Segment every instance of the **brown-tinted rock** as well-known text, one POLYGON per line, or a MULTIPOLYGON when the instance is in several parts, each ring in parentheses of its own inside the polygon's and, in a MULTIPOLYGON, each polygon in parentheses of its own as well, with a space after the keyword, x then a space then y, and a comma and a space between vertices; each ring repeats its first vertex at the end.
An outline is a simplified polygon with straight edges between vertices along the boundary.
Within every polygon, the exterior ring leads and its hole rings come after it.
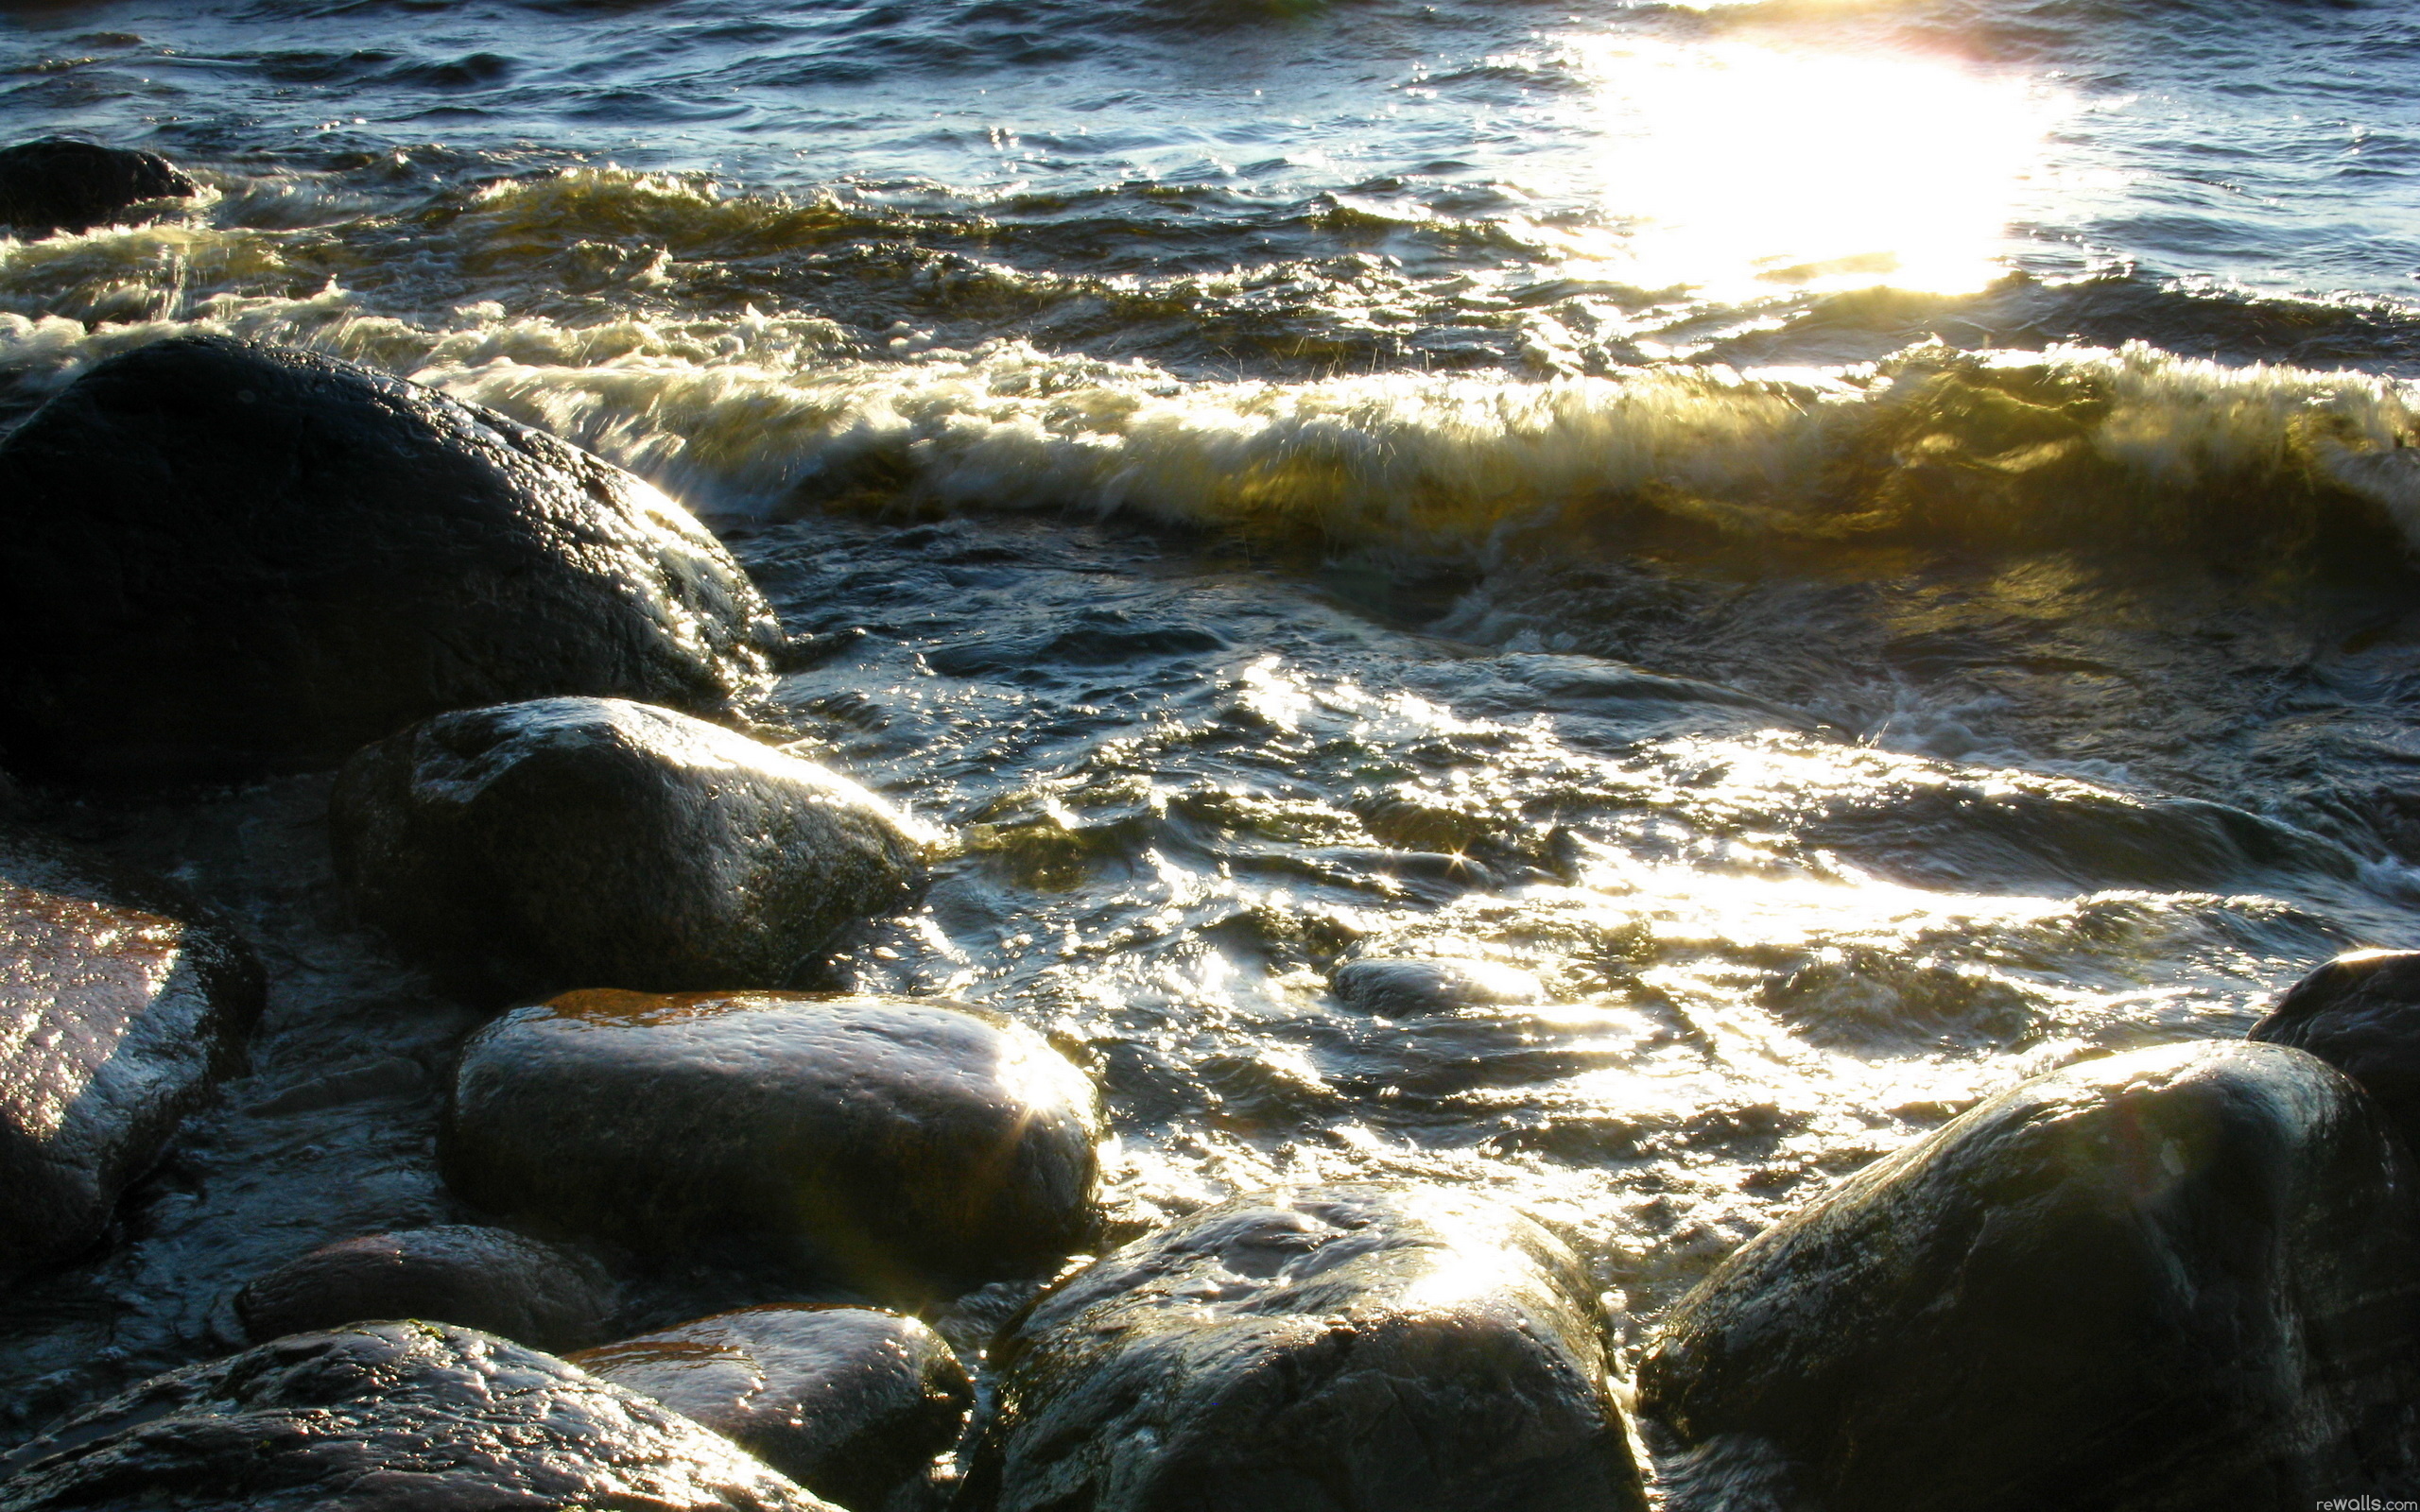
POLYGON ((9 1457, 0 1510, 36 1512, 109 1508, 248 1509, 251 1512, 456 1512, 459 1509, 579 1508, 617 1512, 829 1512, 833 1509, 730 1444, 662 1405, 596 1379, 556 1358, 462 1328, 390 1321, 282 1338, 231 1357, 168 1373, 75 1417, 9 1457))
POLYGON ((2309 1052, 2349 1074, 2385 1109, 2410 1146, 2420 1151, 2420 952, 2368 950, 2343 954, 2311 971, 2281 997, 2271 1012, 2249 1031, 2250 1040, 2289 1045, 2309 1052))
POLYGON ((600 985, 656 991, 786 987, 812 966, 836 930, 900 902, 919 879, 919 848, 890 806, 849 780, 743 735, 670 711, 617 699, 553 698, 441 714, 363 748, 345 764, 332 801, 332 830, 338 867, 360 908, 420 959, 481 991, 531 995, 600 985))
POLYGON ((604 1380, 654 1399, 726 1436, 817 1494, 847 1507, 875 1509, 958 1443, 973 1401, 972 1385, 962 1366, 941 1337, 914 1318, 865 1308, 786 1306, 759 1307, 723 1314, 573 1355, 570 1361, 604 1380))
POLYGON ((663 996, 594 989, 510 1012, 470 1039, 461 1056, 442 1144, 447 1178, 466 1200, 516 1221, 659 1252, 746 1246, 884 1295, 908 1297, 993 1278, 1046 1274, 1093 1229, 1098 1118, 1090 1083, 1028 1029, 959 1006, 928 1001, 762 992, 663 996))
POLYGON ((158 153, 53 137, 0 149, 0 224, 25 237, 42 237, 62 231, 79 232, 124 218, 128 212, 148 201, 187 198, 196 193, 196 183, 158 153))
POLYGON ((500 1229, 472 1226, 441 1226, 342 1240, 314 1250, 247 1285, 237 1297, 236 1310, 256 1341, 361 1321, 416 1319, 477 1329, 536 1349, 559 1350, 594 1343, 606 1334, 617 1299, 613 1279, 596 1261, 575 1250, 500 1229))

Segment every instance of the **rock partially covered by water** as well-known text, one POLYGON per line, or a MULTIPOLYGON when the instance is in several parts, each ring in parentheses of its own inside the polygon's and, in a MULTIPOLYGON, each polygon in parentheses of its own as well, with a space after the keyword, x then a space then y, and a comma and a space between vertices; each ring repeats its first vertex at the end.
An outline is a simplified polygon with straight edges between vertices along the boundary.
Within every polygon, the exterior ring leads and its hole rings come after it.
POLYGON ((248 1284, 236 1298, 237 1311, 252 1339, 261 1340, 361 1321, 418 1319, 477 1329, 533 1348, 559 1350, 595 1343, 607 1334, 618 1297, 612 1278, 594 1259, 571 1249, 493 1228, 450 1225, 352 1238, 322 1246, 248 1284))
POLYGON ((2380 1113, 2346 1077, 2303 1052, 2264 1044, 2200 1043, 2093 1060, 2017 1086, 1853 1177, 1742 1248, 1667 1316, 1643 1369, 1642 1410, 1668 1427, 1687 1455, 1672 1478, 1675 1512, 1745 1505, 1886 1512, 1954 1506, 1980 1512, 2102 1511, 2301 1505, 2357 1487, 2383 1496, 2420 1485, 2420 1180, 2380 1113))
POLYGON ((342 1509, 542 1508, 830 1512, 828 1505, 681 1415, 536 1351, 463 1328, 389 1321, 296 1335, 156 1378, 70 1420, 10 1455, 0 1503, 12 1512, 78 1508, 342 1509))
POLYGON ((194 181, 157 152, 112 147, 55 136, 0 149, 0 226, 27 238, 42 237, 60 232, 80 232, 123 219, 127 212, 148 201, 192 197, 198 189, 194 181))
POLYGON ((1350 961, 1336 969, 1330 979, 1331 988, 1346 1006, 1366 1012, 1392 1017, 1449 1012, 1462 1007, 1542 1002, 1545 996, 1543 986, 1531 973, 1486 960, 1470 958, 1408 958, 1375 957, 1350 961))
POLYGON ((2352 1076, 2383 1107, 2413 1150, 2420 1150, 2420 952, 2360 951, 2337 957, 2302 978, 2249 1033, 2250 1040, 2293 1046, 2319 1057, 2352 1076))
POLYGON ((101 1235, 121 1192, 158 1160, 182 1120, 204 1101, 218 1079, 241 1070, 247 1035, 263 1004, 263 973, 248 946, 178 888, 28 833, 0 831, 0 1278, 69 1258, 101 1235))
POLYGON ((441 710, 562 694, 617 695, 715 713, 759 690, 780 633, 771 612, 742 569, 693 518, 648 485, 553 438, 418 386, 309 352, 200 336, 158 342, 98 364, 0 444, 0 620, 11 650, 0 671, 0 745, 23 768, 77 779, 219 777, 331 765, 358 746, 441 710))
POLYGON ((331 807, 337 863, 362 910, 424 962, 487 988, 527 995, 601 985, 661 991, 789 986, 842 925, 890 907, 907 896, 919 875, 918 847, 891 808, 854 782, 746 736, 668 711, 613 698, 555 698, 441 714, 360 750, 344 765, 331 807))
POLYGON ((447 1178, 467 1201, 517 1220, 657 1252, 735 1249, 840 1277, 877 1295, 922 1298, 934 1287, 1046 1273, 1092 1232, 1098 1170, 1096 1094, 1084 1076, 1029 1030, 942 1003, 865 997, 833 999, 769 992, 662 996, 590 989, 510 1012, 471 1038, 462 1053, 442 1142, 447 1178))
POLYGON ((1049 1292, 995 1347, 1000 1411, 970 1474, 970 1486, 1007 1512, 1152 1512, 1227 1507, 1289 1512, 1367 1507, 1400 1512, 1606 1512, 1646 1505, 1620 1411, 1606 1389, 1607 1358, 1594 1290, 1572 1252, 1531 1221, 1476 1193, 1342 1184, 1263 1192, 1222 1202, 1115 1252, 1049 1292))
POLYGON ((571 1356, 572 1363, 605 1380, 661 1401, 732 1440, 817 1494, 849 1508, 876 1509, 958 1443, 973 1401, 972 1384, 958 1358, 939 1336, 916 1319, 871 1309, 775 1305, 723 1314, 571 1356))

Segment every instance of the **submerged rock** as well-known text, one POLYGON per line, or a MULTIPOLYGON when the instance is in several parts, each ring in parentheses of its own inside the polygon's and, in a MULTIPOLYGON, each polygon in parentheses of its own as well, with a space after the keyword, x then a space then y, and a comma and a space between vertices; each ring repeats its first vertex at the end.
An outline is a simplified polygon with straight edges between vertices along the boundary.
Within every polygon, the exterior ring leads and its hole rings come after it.
POLYGON ((1546 997, 1542 983, 1531 973, 1486 960, 1466 958, 1364 958, 1340 965, 1330 977, 1331 988, 1345 1005, 1365 1012, 1393 1017, 1447 1012, 1467 1006, 1538 1003, 1546 997))
POLYGON ((1127 1246, 1048 1292, 995 1346, 999 1413, 969 1476, 971 1491, 1003 1512, 1167 1512, 1249 1507, 1260 1512, 1385 1508, 1392 1512, 1632 1512, 1647 1504, 1621 1414, 1606 1386, 1607 1357, 1594 1289, 1570 1250, 1532 1222, 1481 1195, 1441 1189, 1346 1185, 1276 1190, 1231 1199, 1127 1246))
POLYGON ((831 1512, 822 1503, 722 1439, 664 1406, 596 1379, 556 1358, 463 1328, 389 1321, 285 1337, 225 1359, 173 1371, 78 1415, 9 1456, 0 1496, 4 1512, 78 1508, 415 1509, 579 1507, 602 1509, 831 1512))
POLYGON ((1855 1177, 1742 1248, 1667 1316, 1642 1371, 1642 1410, 1670 1430, 1684 1454, 1668 1479, 1675 1511, 1749 1506, 1883 1512, 1955 1506, 1976 1512, 2101 1511, 2303 1505, 2356 1486, 2384 1495, 2420 1484, 2420 1226, 2413 1168, 2381 1116, 2350 1080, 2304 1052, 2264 1044, 2197 1043, 2098 1059, 2021 1084, 1855 1177))
POLYGON ((2383 1108, 2413 1150, 2420 1150, 2420 952, 2374 951, 2348 953, 2314 970, 2282 996, 2272 1011, 2248 1033, 2251 1040, 2292 1046, 2312 1053, 2350 1075, 2383 1108))
POLYGON ((442 710, 560 694, 618 695, 716 713, 759 689, 780 633, 770 611, 742 569, 694 519, 648 485, 558 439, 421 387, 315 353, 202 336, 159 342, 99 363, 0 444, 0 519, 11 546, 0 558, 0 620, 11 650, 0 673, 0 745, 24 768, 74 779, 220 777, 332 765, 358 746, 442 710))
POLYGON ((573 1250, 500 1229, 472 1226, 442 1226, 341 1240, 312 1251, 247 1285, 236 1298, 237 1311, 252 1339, 261 1340, 361 1321, 417 1319, 476 1329, 534 1348, 558 1350, 593 1343, 605 1335, 617 1301, 613 1279, 593 1259, 573 1250))
POLYGON ((241 1070, 247 1035, 263 1004, 262 971, 247 945, 179 889, 28 833, 0 830, 0 1278, 71 1257, 101 1235, 121 1192, 158 1160, 181 1120, 203 1102, 218 1080, 241 1070))
POLYGON ((895 905, 917 880, 919 849, 890 807, 854 782, 746 736, 668 711, 613 698, 555 698, 441 714, 359 751, 344 765, 331 807, 337 867, 362 911, 424 961, 491 988, 530 994, 602 985, 656 991, 789 986, 843 924, 895 905))
POLYGON ((923 1297, 934 1286, 1047 1273, 1093 1230, 1098 1127, 1094 1091, 1084 1077, 1029 1030, 942 1003, 864 997, 832 999, 769 992, 663 996, 591 989, 509 1013, 470 1039, 461 1056, 442 1144, 447 1179, 467 1201, 517 1220, 657 1252, 736 1248, 833 1272, 880 1296, 923 1297))
POLYGON ((573 1355, 570 1362, 607 1381, 658 1400, 732 1440, 817 1494, 852 1509, 875 1509, 958 1443, 973 1401, 972 1384, 958 1358, 939 1336, 916 1319, 864 1308, 775 1305, 723 1314, 573 1355))
POLYGON ((157 153, 53 137, 0 149, 0 225, 26 237, 43 237, 60 232, 79 232, 121 219, 126 212, 149 200, 189 198, 197 192, 196 182, 157 153))

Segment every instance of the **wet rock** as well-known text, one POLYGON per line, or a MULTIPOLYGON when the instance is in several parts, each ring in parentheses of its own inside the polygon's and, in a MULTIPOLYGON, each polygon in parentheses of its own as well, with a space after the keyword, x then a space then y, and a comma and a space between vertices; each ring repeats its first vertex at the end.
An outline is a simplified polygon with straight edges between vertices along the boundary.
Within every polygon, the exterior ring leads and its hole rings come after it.
POLYGON ((621 695, 713 713, 758 691, 780 633, 769 610, 742 569, 694 519, 648 485, 548 436, 417 386, 320 355, 213 336, 162 341, 99 363, 0 444, 0 518, 11 545, 0 561, 0 620, 11 650, 0 672, 0 745, 23 769, 78 780, 236 776, 332 765, 358 746, 442 710, 562 694, 621 695))
POLYGON ((162 1375, 75 1418, 9 1456, 0 1503, 9 1512, 77 1508, 343 1509, 539 1508, 831 1512, 825 1503, 681 1415, 536 1351, 466 1329, 389 1321, 282 1338, 236 1355, 162 1375))
POLYGON ((2280 998, 2273 1009, 2248 1033, 2252 1040, 2290 1045, 2309 1052, 2349 1074, 2384 1108, 2410 1146, 2420 1151, 2420 952, 2372 951, 2344 954, 2310 972, 2280 998))
POLYGON ((237 1311, 252 1339, 261 1340, 362 1321, 417 1319, 476 1329, 537 1349, 558 1350, 594 1343, 607 1335, 617 1300, 614 1280, 596 1261, 576 1251, 501 1229, 470 1226, 442 1226, 342 1240, 305 1254, 246 1286, 236 1299, 237 1311))
POLYGON ((102 1234, 120 1193, 158 1160, 181 1121, 205 1101, 217 1080, 241 1071, 246 1037, 262 1005, 262 970, 247 945, 180 889, 24 831, 0 831, 0 1277, 70 1258, 102 1234))
POLYGON ((359 751, 346 763, 333 797, 332 832, 338 867, 361 909, 420 958, 488 989, 529 995, 599 984, 656 991, 782 987, 796 981, 839 927, 901 902, 918 879, 918 846, 890 808, 855 782, 747 737, 669 711, 616 699, 557 698, 441 714, 359 751))
POLYGON ((123 219, 126 212, 147 201, 192 197, 197 184, 160 154, 53 137, 0 149, 0 225, 25 237, 43 237, 60 232, 80 232, 123 219))
POLYGON ((849 1508, 875 1509, 957 1444, 973 1402, 972 1383, 949 1346, 921 1322, 890 1313, 849 1307, 766 1306, 723 1314, 572 1356, 570 1361, 604 1380, 656 1400, 724 1435, 819 1495, 849 1508))
POLYGON ((969 1475, 970 1492, 1004 1512, 1103 1512, 1244 1507, 1279 1512, 1385 1507, 1393 1512, 1644 1508, 1646 1503, 1620 1414, 1606 1386, 1607 1358, 1593 1288, 1570 1250, 1532 1222, 1475 1193, 1342 1184, 1265 1192, 1225 1201, 1115 1252, 1049 1292, 995 1346, 999 1413, 969 1475))
POLYGON ((2098 1059, 2021 1084, 1858 1174, 1738 1251, 1667 1316, 1642 1371, 1642 1410, 1671 1431, 1682 1455, 1667 1466, 1675 1511, 1748 1506, 1883 1512, 1953 1506, 1984 1512, 2102 1511, 2305 1505, 2353 1486, 2384 1496, 2420 1477, 2420 1216, 2413 1167, 2373 1104, 2344 1076, 2301 1051, 2263 1044, 2200 1042, 2098 1059))
POLYGON ((1331 974, 1330 987, 1346 1007, 1390 1017, 1448 1012, 1466 1006, 1538 1003, 1546 997, 1543 986, 1533 974, 1486 960, 1462 958, 1365 958, 1342 964, 1331 974))
POLYGON ((769 992, 662 996, 591 989, 506 1014, 464 1046, 441 1145, 448 1180, 465 1200, 518 1221, 662 1253, 728 1248, 839 1276, 878 1296, 923 1298, 933 1286, 1046 1273, 1093 1231, 1098 1125, 1093 1091, 1082 1075, 1028 1029, 942 1003, 867 997, 831 999, 769 992))

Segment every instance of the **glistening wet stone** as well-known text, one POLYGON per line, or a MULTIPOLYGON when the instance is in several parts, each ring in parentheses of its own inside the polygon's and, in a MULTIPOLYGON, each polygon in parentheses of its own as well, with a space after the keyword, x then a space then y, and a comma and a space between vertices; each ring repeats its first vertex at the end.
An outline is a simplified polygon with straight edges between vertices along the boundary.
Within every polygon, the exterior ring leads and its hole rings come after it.
POLYGON ((236 1298, 236 1311, 255 1341, 361 1321, 417 1319, 477 1329, 538 1349, 561 1350, 593 1344, 607 1333, 618 1297, 613 1279, 596 1258, 508 1230, 466 1225, 443 1225, 341 1240, 304 1254, 246 1286, 236 1298))
POLYGON ((2281 995, 2272 1011, 2247 1033, 2250 1040, 2293 1046, 2311 1053, 2349 1074, 2382 1107, 2411 1147, 2420 1150, 2420 951, 2360 951, 2342 955, 2317 968, 2281 995))

